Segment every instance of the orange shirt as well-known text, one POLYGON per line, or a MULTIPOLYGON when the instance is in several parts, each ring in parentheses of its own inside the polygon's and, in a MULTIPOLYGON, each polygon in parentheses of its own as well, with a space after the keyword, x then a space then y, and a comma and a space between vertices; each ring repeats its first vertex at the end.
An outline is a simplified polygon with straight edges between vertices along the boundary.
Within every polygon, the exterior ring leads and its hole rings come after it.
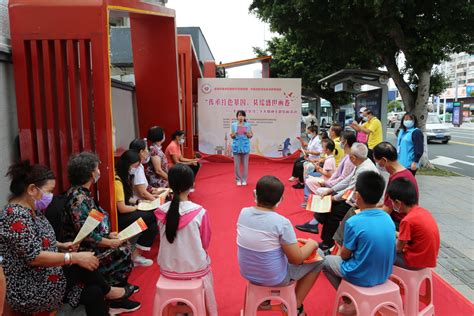
POLYGON ((171 156, 172 155, 174 155, 178 157, 178 158, 182 156, 180 145, 175 141, 171 141, 169 145, 167 147, 165 151, 165 155, 166 155, 168 161, 169 167, 170 168, 174 165, 174 161, 171 156))

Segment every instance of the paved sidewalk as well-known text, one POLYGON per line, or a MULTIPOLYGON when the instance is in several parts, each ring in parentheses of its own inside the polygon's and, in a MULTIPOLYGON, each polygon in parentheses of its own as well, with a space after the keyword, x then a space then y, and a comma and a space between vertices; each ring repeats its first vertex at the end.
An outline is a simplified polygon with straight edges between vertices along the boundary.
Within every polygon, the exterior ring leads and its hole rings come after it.
POLYGON ((471 301, 474 302, 474 189, 474 179, 469 177, 451 177, 421 176, 416 176, 418 182, 420 193, 420 205, 430 211, 437 220, 441 237, 441 245, 436 272, 471 301))

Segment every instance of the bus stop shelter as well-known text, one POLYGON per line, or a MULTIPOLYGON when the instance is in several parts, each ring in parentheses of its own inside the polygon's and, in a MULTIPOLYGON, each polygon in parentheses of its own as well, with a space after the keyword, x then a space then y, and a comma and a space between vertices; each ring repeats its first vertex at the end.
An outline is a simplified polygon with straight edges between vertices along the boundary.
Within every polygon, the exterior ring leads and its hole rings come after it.
POLYGON ((318 81, 321 84, 327 84, 337 92, 345 91, 355 95, 355 110, 357 115, 361 107, 366 107, 371 109, 375 116, 379 118, 382 124, 383 130, 383 138, 386 139, 387 127, 387 113, 388 87, 389 73, 385 71, 358 69, 342 69, 318 81), (362 91, 362 85, 367 85, 381 89, 377 91, 373 90, 366 90, 362 91))

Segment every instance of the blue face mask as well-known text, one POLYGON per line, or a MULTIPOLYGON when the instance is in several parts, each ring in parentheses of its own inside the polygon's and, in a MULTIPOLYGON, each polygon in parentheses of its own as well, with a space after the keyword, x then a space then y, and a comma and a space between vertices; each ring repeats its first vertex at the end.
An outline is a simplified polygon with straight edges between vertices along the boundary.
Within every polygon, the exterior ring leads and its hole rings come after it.
POLYGON ((412 128, 413 126, 414 128, 414 121, 412 120, 405 120, 404 122, 404 126, 408 129, 412 128))

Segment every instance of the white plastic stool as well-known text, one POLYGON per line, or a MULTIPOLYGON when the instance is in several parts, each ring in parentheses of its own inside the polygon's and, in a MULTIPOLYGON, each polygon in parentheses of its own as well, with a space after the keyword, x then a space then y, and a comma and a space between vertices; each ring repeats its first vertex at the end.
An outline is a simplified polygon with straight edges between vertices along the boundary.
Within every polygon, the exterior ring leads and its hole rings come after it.
MULTIPOLYGON (((156 285, 156 292, 154 301, 153 314, 155 316, 162 316, 165 309, 169 304, 180 302, 185 303, 191 310, 193 314, 197 316, 206 315, 205 294, 202 279, 186 280, 176 280, 168 279, 160 275, 156 285)), ((176 312, 176 308, 172 308, 176 312)))
POLYGON ((293 282, 286 286, 282 287, 271 287, 259 286, 248 282, 246 290, 243 314, 245 316, 256 316, 258 308, 263 301, 271 300, 275 300, 279 301, 284 304, 287 308, 288 312, 288 316, 297 316, 297 307, 295 291, 295 283, 293 282))
POLYGON ((401 268, 397 266, 393 266, 393 272, 390 278, 400 285, 400 289, 404 292, 405 301, 404 302, 404 309, 405 315, 417 315, 421 316, 428 315, 434 315, 433 294, 432 269, 428 268, 417 270, 409 270, 401 268), (426 295, 420 298, 420 290, 422 283, 427 279, 426 295), (426 303, 426 307, 420 311, 420 299, 426 303))
POLYGON ((361 287, 352 284, 343 279, 337 290, 336 299, 336 303, 333 311, 333 315, 338 315, 339 302, 342 297, 347 297, 352 301, 356 309, 357 315, 362 316, 372 316, 383 307, 387 306, 394 307, 396 315, 403 315, 403 305, 398 286, 390 280, 388 280, 383 284, 371 287, 361 287))

